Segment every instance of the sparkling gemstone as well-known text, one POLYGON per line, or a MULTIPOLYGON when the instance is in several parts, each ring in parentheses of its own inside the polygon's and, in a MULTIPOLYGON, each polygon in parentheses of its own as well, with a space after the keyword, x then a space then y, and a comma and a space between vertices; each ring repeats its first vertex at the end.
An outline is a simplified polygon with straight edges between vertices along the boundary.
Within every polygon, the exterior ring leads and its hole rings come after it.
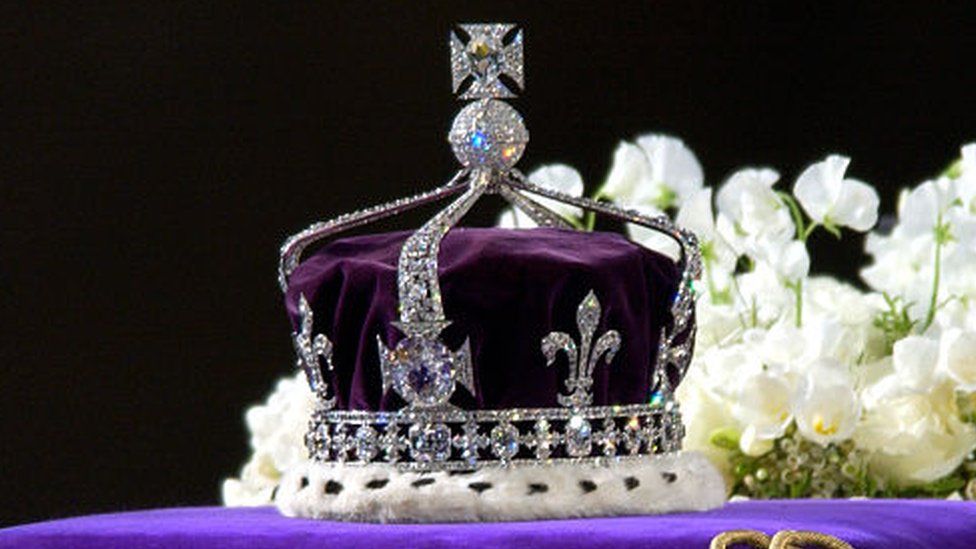
POLYGON ((463 434, 458 436, 454 444, 457 448, 461 449, 461 458, 470 466, 475 466, 479 458, 478 451, 479 447, 484 446, 483 435, 478 434, 478 425, 473 421, 468 421, 463 427, 463 434))
POLYGON ((496 49, 491 47, 485 40, 479 39, 474 39, 469 42, 467 49, 467 56, 475 73, 480 77, 492 76, 497 75, 500 71, 499 63, 500 59, 499 53, 496 49))
POLYGON ((330 456, 331 438, 328 431, 328 426, 324 424, 320 424, 306 434, 305 442, 310 455, 313 459, 328 460, 330 456))
POLYGON ((506 170, 514 166, 521 156, 529 139, 528 132, 520 115, 513 107, 501 101, 486 99, 472 102, 461 110, 454 120, 448 139, 458 160, 465 166, 471 168, 483 167, 491 169, 506 170))
POLYGON ((535 454, 538 459, 548 459, 551 453, 552 442, 554 437, 550 431, 550 425, 547 420, 543 419, 537 421, 534 427, 535 435, 535 454))
POLYGON ((590 423, 580 415, 573 415, 567 422, 565 428, 565 441, 567 454, 573 457, 580 457, 587 456, 591 453, 592 433, 592 429, 590 423))
POLYGON ((501 423, 493 428, 490 434, 491 447, 494 454, 502 460, 507 460, 512 458, 518 453, 519 447, 518 437, 519 433, 516 427, 508 423, 501 423))
POLYGON ((605 418, 603 422, 603 429, 600 435, 601 442, 603 446, 603 453, 607 456, 612 456, 616 454, 617 449, 618 435, 619 435, 613 420, 610 418, 605 418))
POLYGON ((368 425, 362 425, 357 430, 355 434, 355 441, 357 458, 361 461, 370 461, 375 457, 378 452, 378 439, 376 431, 368 425))
POLYGON ((450 457, 451 449, 451 431, 445 424, 425 422, 415 424, 408 430, 408 438, 412 457, 415 461, 424 463, 431 462, 441 462, 446 460, 450 457))
POLYGON ((632 416, 627 422, 624 429, 624 438, 628 452, 632 455, 636 454, 639 452, 643 436, 643 431, 638 416, 632 416))
POLYGON ((454 389, 454 364, 453 355, 448 348, 438 340, 420 337, 410 337, 400 341, 394 354, 393 379, 396 390, 408 402, 415 405, 430 406, 447 403, 454 389))
POLYGON ((378 442, 381 447, 387 462, 394 463, 399 462, 400 441, 398 435, 398 428, 396 423, 388 423, 385 428, 383 434, 379 437, 378 442))

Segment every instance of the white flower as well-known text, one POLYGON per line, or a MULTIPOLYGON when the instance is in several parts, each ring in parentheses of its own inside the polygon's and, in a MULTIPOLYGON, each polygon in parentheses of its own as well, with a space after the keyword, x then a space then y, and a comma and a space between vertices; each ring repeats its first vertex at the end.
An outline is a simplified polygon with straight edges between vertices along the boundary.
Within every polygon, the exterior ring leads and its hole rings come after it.
POLYGON ((942 334, 940 343, 939 362, 939 368, 958 385, 960 389, 968 392, 976 391, 976 331, 964 331, 957 328, 950 328, 942 334))
POLYGON ((892 364, 895 373, 901 385, 916 391, 927 391, 932 388, 936 381, 936 367, 939 355, 939 342, 927 337, 914 335, 910 335, 894 343, 892 364))
POLYGON ((758 262, 752 271, 743 274, 736 277, 736 289, 733 293, 733 304, 749 325, 768 326, 779 321, 792 312, 795 300, 794 294, 781 283, 781 277, 767 262, 758 262))
POLYGON ((788 208, 772 188, 779 178, 777 171, 765 168, 755 169, 742 169, 733 174, 720 188, 716 197, 716 202, 719 215, 716 225, 717 230, 736 251, 754 256, 763 245, 768 242, 784 243, 795 235, 795 228, 788 208))
POLYGON ((271 495, 282 474, 291 468, 307 461, 303 440, 308 421, 314 406, 315 399, 306 382, 302 373, 279 380, 274 390, 264 404, 251 407, 245 414, 246 422, 251 435, 251 444, 254 454, 243 468, 239 479, 226 479, 223 484, 223 496, 225 505, 263 505, 271 502, 271 495))
POLYGON ((890 478, 900 485, 910 485, 935 481, 953 472, 976 444, 976 428, 961 421, 952 386, 944 384, 927 393, 915 392, 895 395, 872 404, 853 436, 857 446, 869 452, 872 468, 890 478))
POLYGON ((684 203, 675 219, 675 223, 694 232, 698 238, 705 259, 722 270, 729 273, 734 269, 737 257, 735 252, 717 232, 712 205, 712 189, 706 188, 693 193, 684 203))
POLYGON ((861 232, 867 231, 876 223, 878 215, 879 197, 872 187, 858 180, 843 178, 851 159, 838 155, 830 155, 824 160, 807 167, 797 179, 793 191, 797 199, 813 220, 826 226, 846 226, 861 232))
MULTIPOLYGON (((712 210, 712 189, 701 189, 690 197, 680 209, 675 219, 675 224, 693 231, 698 238, 703 257, 712 280, 721 290, 727 286, 736 261, 736 254, 732 249, 716 231, 715 220, 712 210)), ((663 252, 675 258, 680 251, 672 239, 655 230, 631 224, 626 227, 632 239, 647 247, 663 252)), ((637 205, 634 209, 651 217, 663 213, 653 206, 637 205)))
POLYGON ((741 320, 739 311, 725 304, 717 304, 711 300, 709 294, 705 293, 697 302, 696 309, 697 332, 696 337, 696 354, 704 353, 708 348, 717 346, 732 340, 741 328, 741 320))
MULTIPOLYGON (((564 164, 551 164, 539 168, 528 174, 528 179, 537 185, 578 197, 583 195, 584 185, 581 175, 572 167, 564 164)), ((499 217, 498 226, 508 228, 532 228, 538 226, 528 215, 516 208, 511 208, 502 212, 499 217)), ((541 205, 564 217, 578 218, 582 215, 580 209, 549 198, 534 196, 532 198, 541 205)))
POLYGON ((794 397, 792 407, 798 430, 805 438, 822 445, 844 440, 850 437, 856 426, 861 414, 861 405, 850 379, 844 373, 842 366, 832 359, 822 359, 810 365, 809 373, 801 383, 794 397))
POLYGON ((958 194, 963 203, 964 208, 971 213, 976 213, 976 143, 971 143, 961 147, 960 176, 958 181, 959 187, 958 194))
POLYGON ((671 136, 655 134, 648 134, 637 138, 636 143, 646 153, 650 169, 650 177, 652 188, 652 200, 660 209, 673 205, 681 206, 696 192, 702 188, 704 179, 702 167, 693 152, 679 139, 671 136))
POLYGON ((713 435, 718 432, 735 429, 735 423, 729 412, 729 404, 727 400, 719 397, 707 387, 708 381, 700 366, 692 365, 685 379, 678 388, 676 394, 686 423, 686 433, 683 443, 685 448, 701 452, 707 456, 725 476, 727 485, 731 485, 731 467, 724 451, 711 443, 713 435))
POLYGON ((631 207, 641 205, 662 209, 674 206, 680 206, 693 194, 702 187, 703 181, 702 169, 696 157, 681 140, 670 136, 649 134, 639 137, 636 144, 621 142, 615 151, 610 172, 604 185, 600 191, 601 196, 612 199, 619 204, 631 207))
POLYGON ((739 440, 739 448, 745 455, 757 457, 766 454, 774 448, 775 444, 775 439, 770 437, 766 437, 759 434, 759 430, 753 425, 749 425, 743 430, 739 440))
POLYGON ((939 220, 943 220, 956 197, 956 191, 953 182, 945 177, 940 179, 926 181, 910 191, 900 195, 898 212, 899 222, 899 229, 904 232, 904 236, 909 238, 919 236, 931 237, 934 233, 939 220))
POLYGON ((753 252, 756 258, 769 264, 773 271, 785 282, 794 283, 807 277, 810 267, 810 258, 804 242, 798 240, 784 242, 775 241, 765 241, 753 252))
POLYGON ((767 369, 756 372, 741 379, 737 385, 732 406, 732 416, 752 430, 751 435, 752 440, 748 441, 749 446, 757 440, 772 440, 782 435, 792 420, 790 402, 792 387, 786 378, 773 370, 767 369))
POLYGON ((645 203, 650 195, 650 175, 651 171, 646 154, 640 147, 631 143, 622 141, 618 145, 613 155, 613 159, 610 171, 604 184, 599 192, 601 196, 614 200, 618 204, 629 206, 645 203))
POLYGON ((227 506, 258 506, 267 505, 272 502, 272 497, 283 472, 277 470, 269 455, 259 453, 252 456, 250 460, 242 469, 240 479, 230 478, 224 480, 221 489, 223 502, 227 506))

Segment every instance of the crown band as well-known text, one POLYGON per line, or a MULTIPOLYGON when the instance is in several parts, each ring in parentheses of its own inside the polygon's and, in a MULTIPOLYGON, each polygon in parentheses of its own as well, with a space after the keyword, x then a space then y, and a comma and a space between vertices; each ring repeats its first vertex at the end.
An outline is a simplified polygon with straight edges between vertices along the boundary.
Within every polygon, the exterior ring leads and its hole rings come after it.
POLYGON ((312 460, 324 464, 365 465, 373 463, 388 463, 402 470, 417 471, 460 471, 486 467, 500 467, 531 464, 600 462, 679 451, 684 430, 677 404, 671 400, 646 404, 571 408, 542 408, 497 410, 407 409, 395 412, 320 410, 313 415, 305 442, 312 460))

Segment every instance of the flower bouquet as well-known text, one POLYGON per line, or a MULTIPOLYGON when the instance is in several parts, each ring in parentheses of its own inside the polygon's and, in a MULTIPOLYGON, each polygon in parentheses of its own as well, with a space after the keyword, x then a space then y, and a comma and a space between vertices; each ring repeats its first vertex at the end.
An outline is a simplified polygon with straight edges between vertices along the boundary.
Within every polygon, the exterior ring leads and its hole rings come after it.
MULTIPOLYGON (((666 213, 699 235, 704 265, 697 311, 698 331, 694 360, 678 394, 687 428, 685 448, 706 453, 726 475, 731 495, 750 497, 976 497, 976 143, 962 147, 961 158, 939 175, 899 194, 897 213, 885 231, 877 231, 879 198, 872 186, 846 175, 850 159, 834 154, 802 170, 789 191, 772 168, 747 168, 736 172, 714 190, 706 186, 699 161, 680 139, 650 134, 617 146, 610 172, 595 197, 652 214, 666 213), (871 263, 860 272, 864 289, 828 276, 811 276, 807 240, 821 229, 840 240, 850 233, 867 233, 864 247, 871 263)), ((283 378, 265 404, 253 407, 246 414, 253 452, 239 478, 224 481, 224 500, 228 505, 267 504, 283 472, 306 459, 302 438, 314 400, 301 377, 283 378)), ((528 174, 533 182, 576 195, 584 193, 582 176, 568 165, 548 165, 528 174)), ((672 243, 655 232, 632 228, 630 237, 667 254, 672 243)), ((538 199, 580 227, 593 229, 594 219, 572 208, 538 199)), ((532 228, 530 218, 510 209, 500 214, 500 226, 532 228)))

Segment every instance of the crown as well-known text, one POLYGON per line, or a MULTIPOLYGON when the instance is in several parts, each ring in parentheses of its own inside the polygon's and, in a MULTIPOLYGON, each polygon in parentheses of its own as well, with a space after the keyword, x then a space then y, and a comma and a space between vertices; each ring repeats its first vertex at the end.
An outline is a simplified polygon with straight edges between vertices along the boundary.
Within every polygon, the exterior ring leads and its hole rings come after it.
MULTIPOLYGON (((452 88, 465 103, 454 119, 447 139, 462 167, 446 184, 425 192, 316 223, 285 241, 280 253, 279 280, 295 319, 294 344, 298 361, 317 400, 305 441, 312 462, 321 467, 385 467, 390 470, 418 473, 461 472, 543 465, 599 466, 679 452, 684 431, 674 391, 689 365, 694 337, 694 281, 700 276, 701 264, 696 237, 662 215, 653 217, 603 202, 570 195, 533 183, 515 167, 530 138, 522 117, 507 101, 524 88, 523 33, 510 24, 464 24, 450 34, 452 88), (623 238, 593 241, 602 235, 580 231, 546 204, 564 203, 622 223, 653 229, 674 240, 681 250, 671 269, 675 280, 654 280, 667 286, 667 302, 642 314, 662 319, 652 333, 627 333, 604 315, 605 298, 597 289, 557 296, 562 310, 574 310, 573 324, 540 318, 537 323, 552 328, 539 339, 508 342, 534 349, 523 363, 499 367, 531 375, 560 377, 553 394, 521 398, 515 406, 499 395, 515 387, 494 382, 490 396, 487 367, 479 367, 479 360, 499 351, 485 348, 491 338, 482 336, 480 347, 463 330, 484 331, 481 319, 468 310, 451 309, 450 292, 442 292, 442 277, 448 277, 441 253, 442 244, 456 241, 459 249, 503 231, 519 233, 514 245, 532 238, 573 242, 570 247, 605 246, 662 258, 623 238), (395 313, 396 317, 372 333, 352 336, 357 349, 344 349, 331 338, 349 324, 360 328, 376 319, 372 308, 344 306, 343 316, 355 309, 361 318, 337 317, 338 298, 323 310, 305 290, 313 286, 293 283, 304 267, 303 254, 312 245, 346 231, 446 198, 453 199, 400 244, 395 263, 395 313), (483 195, 497 195, 538 223, 540 232, 493 229, 491 234, 455 229, 462 218, 483 195), (595 395, 595 379, 608 380, 627 345, 650 347, 639 363, 637 397, 625 402, 611 402, 605 391, 595 395), (466 320, 461 327, 444 307, 466 320), (368 394, 355 395, 354 384, 368 394), (355 366, 340 368, 343 359, 355 366)), ((322 250, 341 256, 352 248, 373 259, 377 237, 369 242, 348 238, 322 250)), ((350 274, 331 263, 321 265, 330 272, 314 284, 332 284, 350 274)), ((518 311, 483 310, 492 315, 518 315, 518 311)))

